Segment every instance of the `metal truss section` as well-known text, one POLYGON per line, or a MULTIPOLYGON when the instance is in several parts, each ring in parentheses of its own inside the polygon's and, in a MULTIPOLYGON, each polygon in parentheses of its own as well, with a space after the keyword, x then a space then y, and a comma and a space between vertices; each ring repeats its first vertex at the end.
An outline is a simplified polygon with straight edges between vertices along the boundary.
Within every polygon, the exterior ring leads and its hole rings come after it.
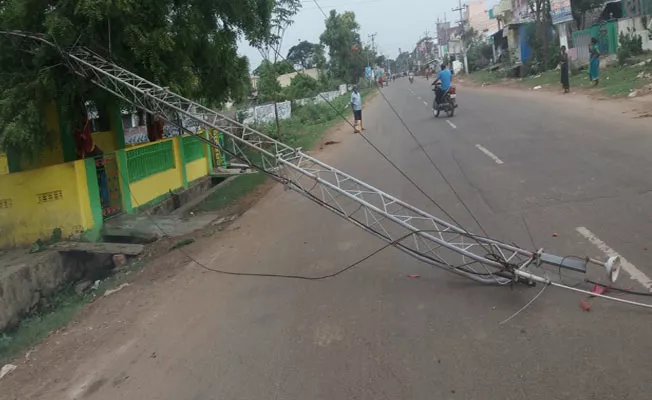
MULTIPOLYGON (((287 186, 403 251, 427 263, 484 283, 507 283, 524 275, 517 272, 527 266, 545 263, 585 273, 588 262, 606 266, 602 262, 588 259, 584 260, 571 259, 522 249, 493 239, 472 235, 466 230, 434 216, 326 164, 304 153, 210 109, 144 79, 124 69, 86 49, 77 47, 63 53, 71 70, 134 106, 161 117, 191 133, 196 133, 199 128, 211 128, 222 131, 226 140, 223 148, 201 136, 196 136, 215 147, 221 148, 228 153, 269 174, 287 186)), ((48 43, 43 38, 35 39, 48 43)))

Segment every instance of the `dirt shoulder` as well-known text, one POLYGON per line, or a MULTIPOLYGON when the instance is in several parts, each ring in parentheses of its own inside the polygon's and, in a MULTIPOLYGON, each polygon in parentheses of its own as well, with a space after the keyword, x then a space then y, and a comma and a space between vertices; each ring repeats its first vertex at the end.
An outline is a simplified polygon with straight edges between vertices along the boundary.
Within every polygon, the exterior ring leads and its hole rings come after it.
MULTIPOLYGON (((183 237, 162 239, 148 246, 144 253, 143 266, 137 269, 124 271, 118 291, 97 298, 82 308, 68 325, 51 333, 45 340, 10 362, 18 368, 0 380, 1 399, 79 399, 88 397, 105 385, 119 386, 131 378, 124 372, 110 370, 121 355, 138 353, 138 358, 155 366, 159 364, 157 351, 150 348, 149 344, 140 340, 156 321, 166 315, 171 308, 178 307, 190 284, 198 279, 196 265, 188 255, 204 263, 208 263, 220 257, 220 248, 245 248, 252 239, 247 232, 240 231, 239 218, 217 226, 210 226, 183 237), (173 249, 180 242, 188 243, 181 248, 173 249), (113 376, 110 381, 102 377, 113 376)), ((311 154, 327 159, 353 136, 349 123, 339 122, 326 131, 311 154)), ((224 215, 242 215, 263 199, 281 192, 275 182, 268 180, 225 211, 224 215)), ((180 332, 188 326, 170 327, 180 332)), ((368 95, 365 103, 369 104, 374 96, 368 95)))
MULTIPOLYGON (((570 79, 570 87, 571 93, 586 95, 600 100, 624 98, 632 98, 644 96, 652 92, 652 54, 643 54, 629 65, 622 66, 613 61, 605 61, 600 69, 600 83, 596 86, 590 81, 587 70, 572 69, 570 79)), ((558 69, 544 72, 537 75, 520 78, 505 78, 504 72, 483 70, 473 73, 465 79, 474 84, 484 86, 496 86, 519 87, 530 90, 562 92, 561 81, 561 73, 558 69)))

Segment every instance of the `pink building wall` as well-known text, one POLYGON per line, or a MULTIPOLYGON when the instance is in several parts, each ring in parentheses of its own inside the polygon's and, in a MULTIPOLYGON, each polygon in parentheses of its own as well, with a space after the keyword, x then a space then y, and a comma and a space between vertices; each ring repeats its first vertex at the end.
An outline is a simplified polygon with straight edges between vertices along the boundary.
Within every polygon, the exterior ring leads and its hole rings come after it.
POLYGON ((488 10, 485 6, 484 0, 470 0, 466 3, 467 7, 467 11, 466 18, 470 26, 476 31, 481 33, 484 32, 495 32, 498 28, 498 23, 496 19, 490 19, 488 10))

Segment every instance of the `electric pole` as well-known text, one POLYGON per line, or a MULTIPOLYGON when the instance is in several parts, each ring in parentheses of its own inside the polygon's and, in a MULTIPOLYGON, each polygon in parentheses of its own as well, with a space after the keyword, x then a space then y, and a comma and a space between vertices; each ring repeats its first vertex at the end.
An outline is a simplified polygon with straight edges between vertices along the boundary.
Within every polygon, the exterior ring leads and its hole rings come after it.
POLYGON ((372 50, 375 54, 376 49, 375 46, 375 38, 377 34, 378 33, 372 33, 374 34, 370 34, 367 36, 371 39, 372 45, 372 50))
POLYGON ((453 12, 458 11, 460 15, 460 19, 459 23, 461 28, 461 44, 464 64, 464 68, 467 75, 469 73, 468 66, 468 61, 466 52, 465 35, 465 22, 463 12, 467 7, 462 5, 462 0, 458 0, 459 4, 458 8, 451 9, 453 12))

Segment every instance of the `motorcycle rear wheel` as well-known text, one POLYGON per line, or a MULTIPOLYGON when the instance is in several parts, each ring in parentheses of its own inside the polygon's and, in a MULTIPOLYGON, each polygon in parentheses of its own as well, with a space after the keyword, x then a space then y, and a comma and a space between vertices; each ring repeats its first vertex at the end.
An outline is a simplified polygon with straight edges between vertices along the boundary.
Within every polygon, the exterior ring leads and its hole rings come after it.
POLYGON ((456 106, 455 100, 452 100, 451 98, 449 105, 450 105, 450 109, 446 111, 448 112, 447 113, 448 117, 453 117, 454 115, 455 110, 456 106))

